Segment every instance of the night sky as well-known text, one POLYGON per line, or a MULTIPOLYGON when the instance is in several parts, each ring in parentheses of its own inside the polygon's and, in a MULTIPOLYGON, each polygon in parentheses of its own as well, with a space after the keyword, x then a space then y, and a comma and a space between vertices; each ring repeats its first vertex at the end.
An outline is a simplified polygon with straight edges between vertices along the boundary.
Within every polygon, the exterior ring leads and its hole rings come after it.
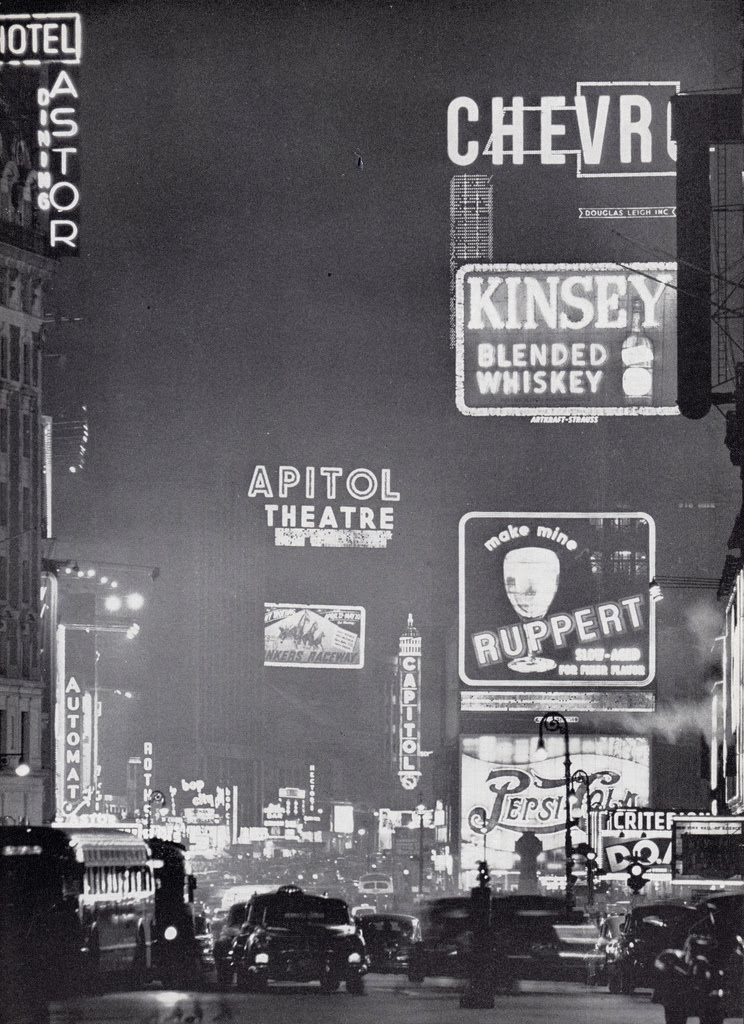
MULTIPOLYGON (((439 703, 446 684, 443 639, 457 624, 457 522, 467 510, 645 511, 657 520, 660 574, 718 577, 736 509, 737 477, 723 445, 723 420, 713 411, 705 421, 610 419, 593 426, 538 426, 522 420, 464 418, 454 406, 454 356, 449 337, 449 179, 458 170, 446 159, 446 105, 457 95, 473 96, 487 111, 491 96, 572 95, 576 81, 681 81, 683 91, 739 87, 735 2, 465 2, 148 2, 55 6, 84 12, 85 44, 81 77, 82 258, 65 260, 48 306, 64 316, 83 316, 83 324, 50 328, 48 348, 68 354, 64 368, 50 360, 45 385, 88 401, 92 448, 84 477, 58 481, 55 530, 61 547, 162 568, 142 659, 164 741, 192 734, 196 610, 195 541, 213 488, 258 463, 390 467, 401 496, 394 539, 385 552, 350 553, 314 552, 316 558, 276 561, 289 593, 266 592, 264 600, 318 600, 335 591, 338 602, 365 605, 375 657, 394 654, 407 611, 414 611, 430 652, 439 703), (679 533, 678 502, 695 499, 719 503, 704 539, 697 520, 679 533)), ((587 224, 577 218, 579 205, 674 203, 674 179, 578 181, 570 167, 544 167, 528 156, 523 167, 493 168, 486 159, 466 170, 493 175, 495 261, 674 260, 674 220, 587 224)), ((374 677, 353 675, 336 710, 350 737, 369 703, 364 694, 374 677)), ((259 545, 267 541, 259 502, 245 502, 246 520, 259 545)), ((432 746, 439 726, 433 701, 425 712, 432 746)))

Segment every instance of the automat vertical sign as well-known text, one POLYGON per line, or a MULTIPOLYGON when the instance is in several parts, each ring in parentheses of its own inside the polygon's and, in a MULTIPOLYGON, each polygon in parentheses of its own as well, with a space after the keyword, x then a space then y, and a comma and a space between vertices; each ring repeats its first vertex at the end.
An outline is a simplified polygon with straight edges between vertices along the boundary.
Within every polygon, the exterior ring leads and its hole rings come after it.
POLYGON ((459 655, 463 710, 522 710, 547 706, 557 697, 563 707, 603 710, 620 709, 652 710, 652 685, 655 672, 655 614, 648 587, 654 571, 654 522, 644 513, 509 513, 471 512, 460 520, 460 634, 459 655), (567 703, 563 693, 574 698, 567 703))
POLYGON ((402 788, 409 791, 417 788, 421 775, 420 765, 421 751, 421 638, 413 623, 413 617, 409 613, 407 628, 399 640, 398 671, 398 702, 399 706, 397 747, 398 751, 398 774, 402 788))

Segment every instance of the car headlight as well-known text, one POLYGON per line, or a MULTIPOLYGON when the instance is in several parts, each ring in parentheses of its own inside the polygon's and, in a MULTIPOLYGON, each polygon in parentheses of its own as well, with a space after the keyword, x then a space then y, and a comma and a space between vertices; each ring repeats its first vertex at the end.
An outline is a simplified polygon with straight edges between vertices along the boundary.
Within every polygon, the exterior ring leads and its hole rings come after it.
POLYGON ((264 965, 269 963, 269 955, 265 952, 260 952, 255 955, 254 961, 256 964, 260 964, 264 965))
POLYGON ((358 952, 354 952, 348 955, 348 963, 356 964, 361 963, 361 956, 358 952))

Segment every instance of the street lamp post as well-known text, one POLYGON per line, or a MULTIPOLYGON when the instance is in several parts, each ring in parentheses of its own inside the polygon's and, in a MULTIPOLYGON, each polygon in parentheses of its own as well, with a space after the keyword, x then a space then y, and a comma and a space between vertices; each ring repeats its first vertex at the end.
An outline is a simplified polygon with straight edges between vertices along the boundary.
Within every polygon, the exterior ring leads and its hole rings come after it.
POLYGON ((415 808, 415 812, 419 817, 419 882, 418 886, 419 898, 421 899, 423 895, 424 857, 424 818, 427 812, 427 809, 424 803, 421 794, 419 794, 419 802, 415 808))
POLYGON ((545 751, 544 732, 556 732, 564 736, 564 765, 565 799, 565 893, 566 910, 570 912, 573 908, 575 903, 573 890, 575 881, 573 873, 573 847, 571 833, 573 823, 571 815, 570 799, 571 795, 571 765, 569 739, 569 726, 566 718, 559 713, 549 712, 542 717, 539 724, 538 750, 545 751))
POLYGON ((571 774, 572 788, 577 785, 584 785, 586 797, 587 817, 587 840, 588 848, 586 858, 587 886, 587 906, 594 907, 594 876, 595 866, 593 858, 596 854, 594 850, 592 827, 592 794, 590 786, 591 781, 587 772, 582 769, 578 769, 571 774))

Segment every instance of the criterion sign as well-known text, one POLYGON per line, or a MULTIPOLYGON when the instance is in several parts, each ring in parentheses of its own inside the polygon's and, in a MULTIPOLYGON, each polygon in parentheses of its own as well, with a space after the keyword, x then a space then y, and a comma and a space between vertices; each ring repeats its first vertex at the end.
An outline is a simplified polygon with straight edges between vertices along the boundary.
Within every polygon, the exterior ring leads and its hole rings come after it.
POLYGON ((467 687, 499 687, 518 692, 528 689, 606 689, 650 686, 654 678, 655 618, 649 591, 654 555, 654 522, 645 513, 537 513, 471 512, 462 517, 460 524, 459 666, 461 682, 467 687))

